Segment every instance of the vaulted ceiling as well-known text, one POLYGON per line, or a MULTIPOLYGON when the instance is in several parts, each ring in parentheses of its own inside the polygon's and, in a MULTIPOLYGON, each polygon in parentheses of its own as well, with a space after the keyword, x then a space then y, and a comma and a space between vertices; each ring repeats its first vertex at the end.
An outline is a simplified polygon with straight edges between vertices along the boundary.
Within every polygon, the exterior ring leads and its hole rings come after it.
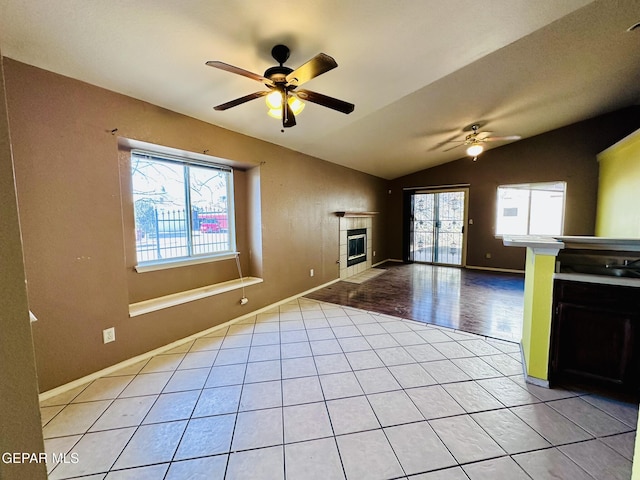
MULTIPOLYGON (((450 148, 466 135, 462 128, 480 120, 494 136, 519 135, 525 138, 640 102, 640 29, 626 31, 640 20, 640 0, 490 0, 482 2, 467 0, 272 0, 264 3, 254 0, 114 0, 107 2, 80 0, 4 0, 0 8, 0 49, 5 56, 149 102, 210 123, 380 177, 391 179, 463 157, 465 148, 450 148), (262 75, 275 62, 270 54, 273 44, 288 44, 292 53, 286 64, 294 69, 322 51, 336 59, 339 67, 309 81, 304 87, 357 105, 350 116, 309 103, 294 126, 282 132, 280 123, 266 115, 267 107, 260 98, 219 113, 211 107, 264 88, 254 80, 205 66, 207 60, 219 60, 262 75)), ((506 142, 488 144, 495 149, 506 142)))

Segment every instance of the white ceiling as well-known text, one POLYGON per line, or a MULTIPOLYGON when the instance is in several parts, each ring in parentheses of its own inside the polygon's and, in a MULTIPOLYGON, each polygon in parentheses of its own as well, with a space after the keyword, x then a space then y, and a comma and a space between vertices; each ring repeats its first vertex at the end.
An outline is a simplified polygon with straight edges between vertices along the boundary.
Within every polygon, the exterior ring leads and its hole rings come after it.
POLYGON ((275 0, 109 0, 3 0, 0 6, 0 49, 5 56, 128 95, 220 126, 381 177, 391 179, 464 156, 463 148, 442 152, 453 144, 443 142, 465 137, 462 128, 477 120, 487 122, 485 128, 497 136, 518 134, 525 138, 640 101, 640 29, 629 33, 625 29, 640 21, 640 0, 275 0), (298 117, 298 125, 281 133, 279 121, 267 117, 264 100, 256 100, 219 113, 211 107, 264 88, 253 80, 205 66, 207 60, 218 60, 261 74, 276 63, 269 54, 273 44, 284 43, 293 50, 286 65, 295 68, 321 51, 335 58, 340 67, 308 82, 304 87, 357 105, 350 116, 310 103, 298 117))

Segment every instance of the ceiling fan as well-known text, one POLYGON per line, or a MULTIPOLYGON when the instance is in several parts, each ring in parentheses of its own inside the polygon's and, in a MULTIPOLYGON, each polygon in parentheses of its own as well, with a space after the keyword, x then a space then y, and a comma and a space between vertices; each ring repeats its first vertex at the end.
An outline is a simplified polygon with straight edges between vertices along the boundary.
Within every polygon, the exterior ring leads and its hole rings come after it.
POLYGON ((484 148, 483 144, 488 142, 501 141, 516 141, 521 139, 522 137, 518 135, 504 136, 490 136, 492 132, 482 132, 478 130, 485 124, 479 122, 466 126, 463 131, 472 133, 467 134, 463 140, 452 141, 446 143, 457 143, 459 144, 443 151, 449 151, 464 145, 467 146, 466 153, 473 158, 474 161, 477 160, 477 156, 483 152, 484 148))
POLYGON ((281 119, 283 128, 292 127, 296 125, 295 115, 301 111, 304 106, 302 100, 314 103, 347 114, 351 113, 355 109, 353 104, 306 89, 297 89, 308 81, 338 66, 334 59, 324 53, 320 53, 304 64, 294 70, 284 65, 290 54, 289 48, 284 45, 275 45, 271 51, 271 55, 280 64, 269 68, 261 75, 228 64, 220 61, 207 61, 206 65, 250 78, 264 84, 269 89, 255 92, 219 105, 213 108, 218 111, 223 111, 261 97, 267 96, 267 104, 270 108, 269 115, 281 119))

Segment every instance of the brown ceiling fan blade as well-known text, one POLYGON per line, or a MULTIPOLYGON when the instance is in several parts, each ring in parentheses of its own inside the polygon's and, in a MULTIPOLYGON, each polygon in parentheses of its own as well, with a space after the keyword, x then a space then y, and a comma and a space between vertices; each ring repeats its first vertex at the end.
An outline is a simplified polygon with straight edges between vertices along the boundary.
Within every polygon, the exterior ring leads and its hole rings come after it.
POLYGON ((518 135, 513 135, 511 136, 487 137, 481 140, 486 142, 501 141, 514 141, 521 140, 522 137, 518 135))
POLYGON ((258 81, 267 85, 273 86, 274 84, 271 80, 263 76, 235 66, 227 64, 223 62, 219 61, 207 61, 206 65, 249 78, 258 81))
POLYGON ((295 86, 299 86, 316 77, 338 66, 335 60, 331 57, 323 53, 320 53, 313 58, 290 73, 286 77, 287 82, 295 86))
POLYGON ((214 110, 219 111, 223 111, 228 109, 258 98, 262 97, 269 94, 269 91, 259 91, 230 101, 219 105, 214 107, 214 110))
POLYGON ((355 105, 338 99, 305 89, 301 89, 293 92, 299 99, 318 104, 323 106, 343 113, 348 114, 354 111, 355 105))

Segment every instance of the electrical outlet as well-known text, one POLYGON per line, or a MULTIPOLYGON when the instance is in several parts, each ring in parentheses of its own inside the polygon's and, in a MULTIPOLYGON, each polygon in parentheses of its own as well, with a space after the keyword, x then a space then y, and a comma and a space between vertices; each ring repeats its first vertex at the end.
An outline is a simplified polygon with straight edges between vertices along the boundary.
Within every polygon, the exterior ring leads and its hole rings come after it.
POLYGON ((113 327, 103 330, 103 342, 104 344, 112 342, 116 341, 115 340, 115 329, 116 328, 113 327))
POLYGON ((313 277, 314 275, 314 269, 310 269, 310 277, 313 277))

